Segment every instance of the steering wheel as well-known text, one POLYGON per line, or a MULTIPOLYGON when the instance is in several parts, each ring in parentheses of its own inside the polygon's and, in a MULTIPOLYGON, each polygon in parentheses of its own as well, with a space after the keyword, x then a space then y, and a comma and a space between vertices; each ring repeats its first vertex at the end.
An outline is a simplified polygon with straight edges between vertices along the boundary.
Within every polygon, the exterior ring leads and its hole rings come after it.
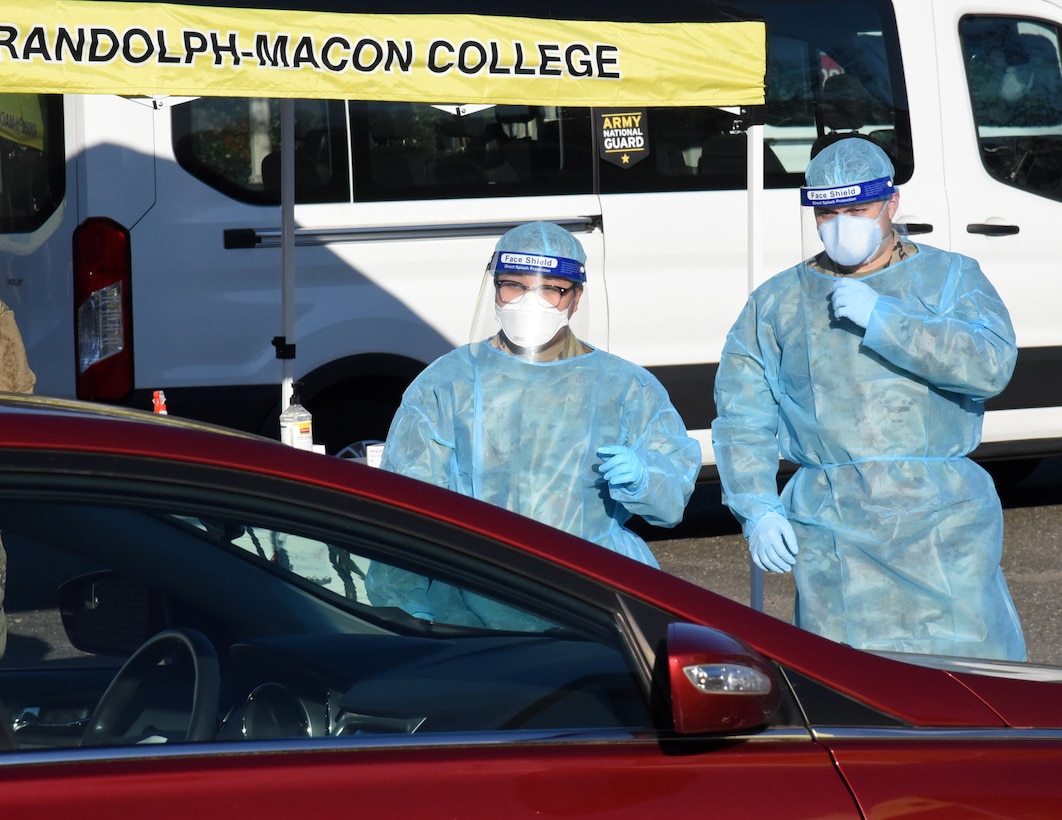
POLYGON ((138 692, 149 690, 145 683, 149 675, 166 659, 190 661, 192 665, 192 703, 188 728, 183 741, 199 741, 212 739, 215 733, 219 702, 220 676, 217 654, 211 642, 200 632, 189 629, 171 629, 159 633, 148 639, 121 667, 101 697, 89 721, 81 742, 82 746, 118 745, 129 740, 118 728, 119 722, 127 713, 138 692))

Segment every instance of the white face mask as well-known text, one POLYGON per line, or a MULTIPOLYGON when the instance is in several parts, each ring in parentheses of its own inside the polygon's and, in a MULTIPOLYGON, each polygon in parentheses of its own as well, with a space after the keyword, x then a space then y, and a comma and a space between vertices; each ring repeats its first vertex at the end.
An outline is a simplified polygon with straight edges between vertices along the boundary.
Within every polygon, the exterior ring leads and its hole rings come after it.
POLYGON ((884 237, 877 218, 862 217, 845 214, 837 214, 832 218, 819 224, 818 231, 827 253, 838 265, 845 267, 857 267, 868 261, 878 249, 884 237))
POLYGON ((506 304, 496 306, 496 314, 507 339, 517 346, 529 348, 537 348, 551 341, 558 332, 568 324, 568 310, 555 308, 535 293, 528 293, 523 296, 506 304))

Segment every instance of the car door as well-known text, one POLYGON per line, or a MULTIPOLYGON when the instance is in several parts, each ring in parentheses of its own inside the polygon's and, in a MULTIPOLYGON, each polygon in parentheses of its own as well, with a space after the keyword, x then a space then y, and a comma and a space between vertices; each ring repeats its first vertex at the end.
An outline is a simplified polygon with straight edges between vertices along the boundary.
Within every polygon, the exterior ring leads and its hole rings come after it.
POLYGON ((406 818, 414 816, 476 818, 562 816, 640 818, 704 811, 801 818, 855 818, 859 815, 822 750, 785 754, 753 744, 735 752, 699 751, 666 757, 652 741, 638 745, 549 743, 524 749, 485 743, 453 747, 350 751, 307 751, 288 754, 184 755, 114 759, 102 764, 53 763, 28 770, 6 766, 0 806, 42 817, 88 806, 121 816, 186 817, 232 817, 234 812, 261 817, 305 816, 335 816, 348 813, 381 818, 406 818))
MULTIPOLYGON (((190 742, 168 729, 181 723, 182 700, 169 698, 168 670, 187 668, 176 658, 150 670, 155 689, 117 675, 106 693, 153 702, 139 714, 106 727, 119 741, 101 746, 52 741, 32 726, 14 732, 19 748, 0 753, 0 809, 37 817, 91 809, 119 816, 204 817, 366 814, 379 817, 663 816, 701 810, 787 817, 858 817, 827 750, 812 739, 781 674, 772 683, 779 708, 751 728, 677 734, 666 705, 669 667, 660 657, 673 615, 569 568, 522 553, 465 528, 301 482, 140 458, 20 455, 16 472, 0 472, 0 516, 15 564, 30 568, 25 551, 48 552, 29 577, 67 576, 59 609, 82 651, 139 641, 147 627, 196 632, 214 646, 221 678, 216 738, 190 742), (429 622, 373 592, 375 566, 431 577, 436 611, 429 622), (306 717, 289 721, 288 708, 306 717)), ((101 660, 81 653, 60 663, 29 659, 38 682, 48 680, 52 708, 63 690, 81 703, 82 666, 101 668, 101 660)), ((0 670, 0 704, 23 713, 40 693, 20 686, 13 655, 0 670)), ((12 612, 12 644, 51 643, 48 633, 12 612)), ((497 512, 476 504, 482 526, 497 512)))
POLYGON ((1054 377, 1062 351, 1053 300, 1046 297, 1057 283, 1058 225, 1062 215, 1062 80, 1058 43, 1062 14, 1057 5, 1036 0, 1016 0, 1007 4, 967 1, 933 5, 939 70, 941 144, 947 147, 942 156, 950 227, 951 249, 976 258, 1001 295, 1015 325, 1020 353, 1015 376, 1005 392, 987 407, 1008 413, 986 417, 985 440, 1001 436, 1020 439, 1047 438, 1062 416, 1062 390, 1054 377))

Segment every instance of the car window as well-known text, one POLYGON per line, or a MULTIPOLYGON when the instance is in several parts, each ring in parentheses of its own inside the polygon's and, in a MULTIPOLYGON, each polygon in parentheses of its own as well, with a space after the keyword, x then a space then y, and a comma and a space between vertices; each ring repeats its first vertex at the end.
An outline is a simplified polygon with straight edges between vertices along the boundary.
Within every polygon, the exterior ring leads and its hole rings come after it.
POLYGON ((490 596, 378 559, 368 558, 360 549, 360 540, 341 544, 272 528, 272 526, 212 517, 173 515, 172 519, 201 532, 205 538, 242 549, 274 571, 311 584, 309 588, 327 599, 337 599, 357 607, 351 610, 365 614, 371 609, 374 618, 384 622, 395 618, 404 623, 408 616, 427 622, 438 629, 448 625, 491 630, 537 632, 564 628, 561 624, 506 604, 490 596))
POLYGON ((971 103, 976 124, 982 162, 986 171, 999 182, 1062 202, 1062 63, 1060 59, 1058 27, 1052 23, 1016 17, 969 16, 962 19, 959 28, 962 43, 971 103))
MULTIPOLYGON (((897 182, 907 181, 914 172, 910 117, 894 15, 889 0, 849 0, 839 15, 836 0, 794 3, 787 0, 736 0, 735 5, 766 20, 768 33, 766 97, 762 113, 764 125, 764 183, 766 188, 791 188, 803 185, 803 173, 811 156, 831 141, 856 132, 879 143, 893 158, 897 182)), ((752 120, 746 112, 705 108, 653 108, 640 111, 637 133, 645 145, 616 155, 615 161, 601 148, 600 189, 603 194, 692 190, 740 190, 746 186, 747 137, 743 130, 752 120)), ((594 112, 607 117, 606 108, 594 112)))
POLYGON ((192 740, 349 737, 560 730, 653 730, 644 659, 633 658, 606 597, 594 602, 562 584, 544 584, 519 571, 519 561, 492 563, 474 555, 471 533, 436 525, 418 533, 414 515, 388 521, 389 508, 350 509, 350 497, 335 496, 335 507, 305 506, 271 496, 100 477, 48 479, 35 492, 24 474, 0 489, 0 525, 8 555, 8 650, 0 665, 0 716, 12 726, 19 749, 44 750, 77 746, 177 743, 192 740), (206 697, 211 715, 196 717, 206 697))

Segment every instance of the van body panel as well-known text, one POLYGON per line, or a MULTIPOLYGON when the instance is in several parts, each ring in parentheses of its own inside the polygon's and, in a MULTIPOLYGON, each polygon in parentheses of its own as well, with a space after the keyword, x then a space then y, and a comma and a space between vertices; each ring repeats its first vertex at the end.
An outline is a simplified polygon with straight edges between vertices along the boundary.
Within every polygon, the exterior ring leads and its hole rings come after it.
MULTIPOLYGON (((599 219, 597 197, 528 198, 525 203, 484 199, 461 202, 365 203, 344 206, 302 205, 296 207, 294 317, 296 353, 295 374, 298 379, 338 357, 383 351, 427 362, 469 340, 472 315, 486 265, 499 235, 519 222, 540 219, 596 224, 599 219), (445 238, 409 238, 428 230, 445 238)), ((281 332, 281 249, 277 246, 224 249, 224 231, 248 229, 259 235, 280 235, 280 208, 256 207, 250 215, 245 204, 225 203, 219 194, 213 207, 190 214, 178 208, 156 210, 136 228, 134 244, 134 268, 152 267, 165 295, 134 293, 138 323, 148 317, 153 333, 137 335, 137 385, 210 386, 280 383, 282 365, 270 343, 281 332), (219 248, 210 277, 218 279, 217 294, 203 300, 203 312, 195 318, 202 330, 181 349, 171 339, 189 337, 189 317, 166 310, 165 305, 179 304, 192 276, 180 256, 157 257, 152 251, 174 229, 197 245, 219 248)), ((587 251, 591 276, 602 277, 602 232, 590 230, 577 233, 587 251)), ((601 309, 592 337, 608 340, 607 311, 601 309)), ((198 287, 215 288, 200 269, 198 287)), ((605 292, 599 285, 590 304, 594 308, 605 292)), ((181 177, 176 163, 159 163, 181 177)))
MULTIPOLYGON (((984 155, 1038 136, 1057 141, 1062 130, 1062 85, 1055 71, 1052 107, 1037 106, 1037 120, 1010 124, 995 123, 976 110, 971 93, 940 93, 936 119, 927 110, 922 119, 939 125, 943 150, 941 160, 948 203, 948 248, 977 259, 1010 310, 1020 351, 1014 377, 1004 394, 988 402, 983 441, 987 444, 1057 438, 1062 418, 1062 386, 1054 375, 1062 364, 1055 300, 1058 252, 1062 246, 1058 227, 1062 222, 1062 171, 1054 151, 1028 161, 1027 166, 1015 165, 1013 177, 1005 182, 985 166, 984 155), (1036 175, 1050 174, 1057 182, 1050 189, 1034 190, 1041 183, 1036 175), (1038 171, 1036 164, 1051 165, 1038 171)), ((972 29, 963 29, 964 21, 1007 21, 1029 50, 1036 44, 1057 54, 1062 6, 1040 0, 1015 0, 1004 5, 975 0, 930 4, 908 3, 912 13, 930 17, 938 34, 934 39, 939 89, 966 88, 971 61, 972 29)))
MULTIPOLYGON (((727 332, 748 297, 747 253, 748 201, 744 191, 704 191, 694 192, 603 195, 601 208, 606 244, 610 318, 613 329, 611 352, 647 366, 717 362, 727 332)), ((776 272, 799 261, 800 214, 790 191, 766 191, 762 215, 771 244, 764 248, 765 269, 776 272)))
POLYGON ((96 97, 80 97, 81 111, 73 117, 76 126, 74 149, 77 162, 78 223, 89 217, 107 216, 127 228, 132 228, 156 202, 155 171, 156 154, 150 148, 155 145, 154 132, 158 114, 152 101, 145 98, 132 99, 103 95, 96 97))

